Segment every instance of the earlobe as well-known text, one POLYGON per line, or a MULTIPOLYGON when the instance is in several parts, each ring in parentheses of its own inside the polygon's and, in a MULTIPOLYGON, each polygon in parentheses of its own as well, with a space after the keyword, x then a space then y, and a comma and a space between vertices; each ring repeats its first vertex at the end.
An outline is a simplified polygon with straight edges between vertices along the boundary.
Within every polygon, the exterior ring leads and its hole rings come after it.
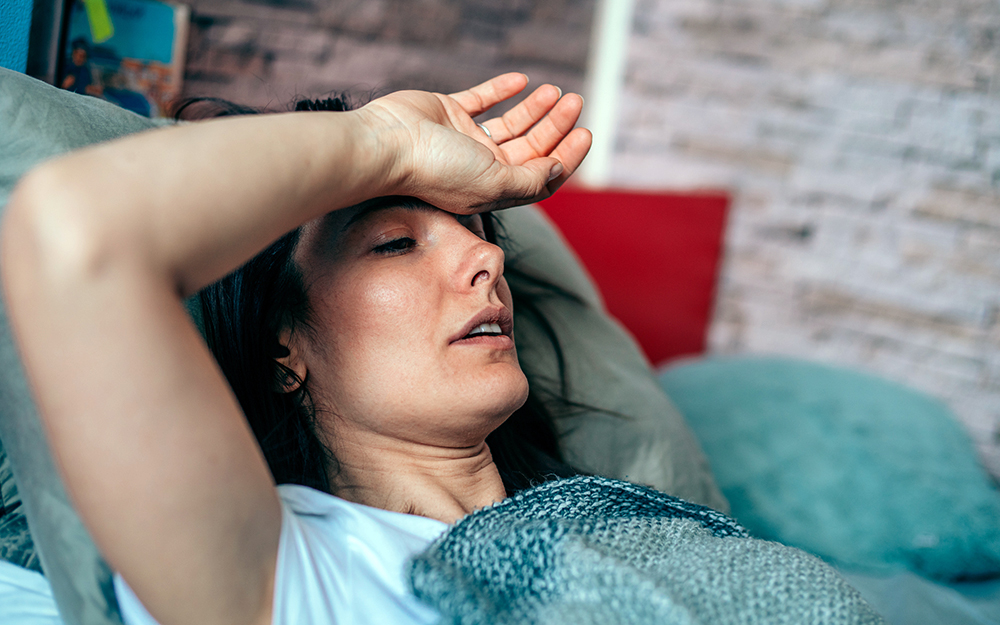
POLYGON ((278 345, 274 360, 292 374, 278 383, 279 387, 275 391, 286 393, 290 393, 298 390, 305 379, 307 374, 307 366, 302 356, 300 347, 291 330, 287 328, 281 331, 278 338, 278 345))

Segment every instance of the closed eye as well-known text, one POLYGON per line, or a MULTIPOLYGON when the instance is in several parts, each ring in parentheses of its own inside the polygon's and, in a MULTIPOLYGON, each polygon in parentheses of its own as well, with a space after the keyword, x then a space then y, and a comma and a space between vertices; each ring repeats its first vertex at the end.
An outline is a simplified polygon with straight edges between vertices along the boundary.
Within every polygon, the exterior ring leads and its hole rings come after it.
POLYGON ((416 245, 416 241, 412 238, 408 237, 401 237, 379 245, 372 249, 374 253, 385 255, 393 255, 402 253, 410 249, 416 245))

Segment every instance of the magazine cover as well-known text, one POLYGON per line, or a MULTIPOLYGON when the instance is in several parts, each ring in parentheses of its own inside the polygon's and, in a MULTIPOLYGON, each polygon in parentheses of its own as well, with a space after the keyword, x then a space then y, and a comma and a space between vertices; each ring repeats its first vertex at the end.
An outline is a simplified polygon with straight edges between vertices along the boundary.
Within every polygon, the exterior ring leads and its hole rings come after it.
POLYGON ((73 0, 69 10, 62 72, 57 83, 61 88, 102 98, 147 117, 167 116, 171 103, 181 92, 190 12, 188 6, 157 0, 73 0))

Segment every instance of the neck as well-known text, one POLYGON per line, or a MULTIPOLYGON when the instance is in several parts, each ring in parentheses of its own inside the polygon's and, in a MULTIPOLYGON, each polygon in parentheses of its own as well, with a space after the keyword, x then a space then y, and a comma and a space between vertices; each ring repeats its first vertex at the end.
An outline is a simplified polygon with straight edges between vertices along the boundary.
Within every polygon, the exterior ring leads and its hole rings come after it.
POLYGON ((485 441, 466 447, 445 447, 388 438, 376 433, 338 431, 335 449, 339 467, 330 480, 333 493, 346 500, 388 510, 433 518, 450 524, 476 509, 496 503, 506 497, 504 486, 485 441))

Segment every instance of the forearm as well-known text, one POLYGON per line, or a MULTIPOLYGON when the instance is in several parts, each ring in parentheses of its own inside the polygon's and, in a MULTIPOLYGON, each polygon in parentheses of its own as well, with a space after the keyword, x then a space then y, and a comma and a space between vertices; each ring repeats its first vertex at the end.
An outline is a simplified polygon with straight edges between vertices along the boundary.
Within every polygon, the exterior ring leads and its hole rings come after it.
POLYGON ((188 294, 230 271, 286 231, 318 215, 371 197, 392 193, 394 148, 388 132, 376 133, 359 112, 345 113, 300 113, 216 120, 155 131, 85 150, 51 162, 28 175, 13 196, 11 219, 22 236, 32 236, 42 257, 35 262, 64 264, 84 272, 118 258, 168 275, 182 294, 188 294))

